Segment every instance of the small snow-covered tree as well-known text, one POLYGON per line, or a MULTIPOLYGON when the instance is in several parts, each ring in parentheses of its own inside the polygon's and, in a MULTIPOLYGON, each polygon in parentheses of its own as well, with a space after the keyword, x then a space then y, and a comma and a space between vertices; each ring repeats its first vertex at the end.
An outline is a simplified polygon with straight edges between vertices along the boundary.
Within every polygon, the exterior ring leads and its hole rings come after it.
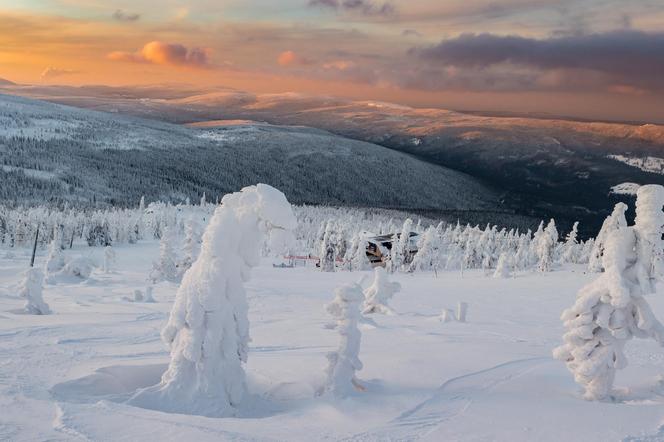
POLYGON ((103 272, 107 273, 111 272, 115 266, 116 262, 116 252, 111 246, 107 246, 104 250, 103 265, 103 272))
POLYGON ((45 266, 45 270, 47 274, 51 274, 56 273, 62 270, 65 265, 65 261, 59 238, 55 237, 51 242, 49 248, 49 252, 46 261, 45 266))
POLYGON ((388 303, 395 293, 399 292, 402 286, 397 282, 390 282, 387 273, 383 267, 376 267, 374 271, 374 279, 372 285, 367 288, 364 292, 364 299, 363 314, 379 313, 382 314, 393 314, 392 310, 389 308, 388 303))
POLYGON ((174 243, 175 241, 173 228, 167 226, 163 231, 160 241, 160 245, 158 261, 153 264, 153 269, 150 276, 153 282, 156 282, 161 280, 172 281, 176 281, 178 278, 178 271, 176 261, 176 255, 174 249, 174 243))
MULTIPOLYGON (((393 271, 402 271, 408 268, 411 261, 410 246, 412 227, 413 229, 413 220, 407 217, 403 224, 401 232, 398 238, 396 253, 397 259, 394 263, 393 271)), ((391 247, 395 248, 395 243, 393 243, 391 247)))
POLYGON ((323 392, 329 392, 338 397, 346 397, 357 391, 363 391, 364 388, 354 373, 362 369, 363 365, 359 358, 361 339, 361 333, 358 327, 360 316, 359 308, 363 298, 361 287, 356 284, 342 286, 336 289, 334 301, 326 306, 327 310, 337 322, 337 329, 340 335, 338 351, 327 353, 328 365, 326 372, 327 379, 323 392))
POLYGON ((439 237, 436 228, 429 226, 420 238, 418 242, 418 250, 410 266, 411 271, 430 271, 432 270, 437 273, 440 263, 439 237))
POLYGON ((558 233, 555 224, 555 222, 552 218, 538 239, 537 255, 538 257, 538 271, 543 272, 547 272, 551 271, 554 259, 554 249, 558 239, 558 233))
POLYGON ((367 240, 359 234, 357 246, 354 250, 353 254, 351 258, 352 268, 355 271, 362 271, 366 270, 371 269, 371 264, 367 256, 367 240))
POLYGON ((597 236, 594 241, 592 249, 589 256, 588 269, 592 272, 600 272, 603 270, 602 263, 602 258, 606 240, 611 232, 628 225, 625 217, 625 213, 628 207, 625 203, 620 202, 615 205, 611 214, 605 220, 597 236))
POLYGON ((578 237, 578 228, 579 222, 574 222, 572 229, 567 236, 564 244, 562 249, 561 258, 561 262, 566 263, 577 263, 579 253, 578 246, 577 235, 578 237))
POLYGON ((604 239, 604 247, 602 257, 605 272, 595 280, 581 289, 573 306, 563 312, 561 317, 567 331, 563 337, 564 343, 553 352, 557 359, 564 361, 576 380, 584 389, 584 398, 591 400, 602 400, 610 396, 616 370, 626 367, 627 362, 623 349, 626 342, 634 337, 655 339, 660 345, 664 345, 664 327, 655 317, 644 296, 655 292, 655 283, 660 275, 657 269, 661 264, 661 255, 664 244, 662 237, 664 222, 664 187, 657 185, 649 185, 640 187, 637 193, 637 216, 633 227, 620 227, 610 231, 604 239))
POLYGON ((42 293, 44 280, 44 273, 38 268, 32 267, 23 273, 23 279, 19 287, 19 295, 27 300, 24 309, 27 313, 37 315, 45 315, 51 313, 48 305, 44 302, 42 293))
POLYGON ((319 265, 321 271, 328 272, 335 272, 336 251, 334 241, 333 222, 329 220, 326 226, 321 244, 319 265))
POLYGON ((233 415, 246 394, 245 372, 242 365, 247 359, 249 336, 248 307, 244 285, 249 278, 250 269, 259 265, 261 244, 267 236, 271 250, 279 250, 294 239, 291 232, 298 223, 284 194, 264 183, 224 196, 205 231, 200 256, 185 274, 179 289, 167 324, 162 331, 162 338, 171 348, 171 358, 169 366, 158 385, 139 391, 129 402, 138 406, 166 411, 215 417, 233 415))
POLYGON ((501 253, 498 260, 495 271, 493 275, 494 278, 509 278, 511 275, 511 265, 509 257, 506 253, 501 253))
POLYGON ((179 271, 182 273, 186 272, 197 258, 200 252, 200 245, 202 233, 200 226, 196 220, 192 218, 185 223, 185 235, 183 247, 183 256, 179 266, 179 271))

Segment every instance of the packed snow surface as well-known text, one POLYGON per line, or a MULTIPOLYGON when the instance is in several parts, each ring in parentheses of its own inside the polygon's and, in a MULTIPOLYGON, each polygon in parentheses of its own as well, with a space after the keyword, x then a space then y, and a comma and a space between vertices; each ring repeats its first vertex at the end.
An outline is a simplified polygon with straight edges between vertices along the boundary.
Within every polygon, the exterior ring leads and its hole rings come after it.
MULTIPOLYGON (((514 278, 495 279, 481 271, 422 273, 390 275, 403 288, 389 301, 395 315, 372 315, 371 321, 360 321, 362 370, 356 372, 365 389, 344 398, 315 394, 325 383, 326 354, 339 348, 339 331, 329 328, 330 317, 323 306, 333 300, 335 287, 360 281, 365 289, 372 281, 372 272, 318 272, 314 267, 274 268, 271 260, 263 259, 246 284, 251 337, 246 368, 248 395, 235 418, 215 418, 167 413, 128 405, 126 401, 138 390, 158 383, 168 364, 170 355, 159 337, 174 302, 177 284, 163 281, 154 286, 155 303, 131 302, 135 290, 144 290, 152 261, 160 254, 157 241, 116 246, 117 263, 112 273, 95 269, 87 280, 65 279, 44 286, 43 295, 53 314, 43 316, 22 314, 24 299, 19 296, 21 273, 30 265, 27 248, 0 252, 0 439, 13 441, 144 440, 301 440, 469 440, 556 441, 661 440, 664 436, 664 386, 662 382, 663 350, 650 340, 633 340, 624 349, 631 364, 616 374, 616 388, 629 388, 620 402, 593 402, 582 400, 580 389, 563 363, 552 359, 551 350, 562 343, 563 328, 559 314, 574 302, 577 291, 592 279, 580 265, 548 273, 517 272, 514 278), (459 301, 469 303, 467 323, 440 321, 440 311, 454 309, 459 301)), ((102 264, 105 249, 75 246, 72 253, 102 264)), ((648 298, 657 317, 664 317, 662 289, 648 298)), ((43 267, 48 251, 41 250, 35 266, 43 267)))

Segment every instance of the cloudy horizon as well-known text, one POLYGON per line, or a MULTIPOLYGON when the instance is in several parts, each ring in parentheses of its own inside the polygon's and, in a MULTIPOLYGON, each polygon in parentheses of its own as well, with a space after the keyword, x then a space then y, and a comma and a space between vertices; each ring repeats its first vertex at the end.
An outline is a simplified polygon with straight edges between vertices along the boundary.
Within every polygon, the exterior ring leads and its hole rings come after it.
POLYGON ((653 0, 529 0, 476 0, 439 2, 431 0, 240 0, 148 1, 52 0, 0 1, 0 37, 4 43, 0 51, 0 78, 27 84, 100 85, 118 86, 175 83, 189 84, 203 90, 223 86, 259 93, 295 92, 387 101, 414 106, 523 113, 535 112, 603 120, 607 119, 664 122, 664 31, 664 4, 653 0))

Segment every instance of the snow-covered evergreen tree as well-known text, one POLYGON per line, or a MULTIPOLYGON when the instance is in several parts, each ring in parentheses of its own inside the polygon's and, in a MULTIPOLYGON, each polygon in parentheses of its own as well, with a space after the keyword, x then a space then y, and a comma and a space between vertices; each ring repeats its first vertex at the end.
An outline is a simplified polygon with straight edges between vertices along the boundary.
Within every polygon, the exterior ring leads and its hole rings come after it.
POLYGON ((608 232, 604 240, 602 259, 605 272, 595 280, 581 289, 573 306, 563 312, 561 317, 567 330, 563 338, 565 343, 554 351, 554 356, 565 362, 575 379, 584 389, 584 398, 591 400, 601 400, 610 397, 616 370, 626 367, 627 362, 623 349, 626 342, 634 337, 655 339, 660 345, 664 345, 664 327, 655 317, 644 296, 655 292, 655 284, 660 275, 656 268, 661 264, 661 255, 664 244, 662 237, 664 222, 664 187, 657 185, 648 185, 640 187, 637 193, 637 215, 634 227, 619 227, 608 232))
POLYGON ((328 272, 335 272, 336 252, 334 241, 333 221, 329 221, 326 226, 321 244, 319 265, 321 271, 328 272))
POLYGON ((176 262, 176 255, 174 249, 175 238, 173 228, 166 226, 163 231, 160 241, 159 257, 157 261, 153 264, 153 268, 150 277, 153 282, 157 282, 162 280, 171 281, 177 281, 178 277, 178 270, 176 262))
POLYGON ((621 202, 616 204, 611 214, 604 221, 600 231, 594 241, 593 248, 589 256, 588 270, 592 272, 600 272, 603 270, 602 263, 603 262, 602 258, 606 239, 611 232, 628 225, 625 217, 625 213, 627 209, 627 205, 621 202))
POLYGON ((335 299, 325 307, 329 313, 337 322, 337 329, 340 335, 338 351, 327 353, 328 365, 326 372, 326 383, 323 392, 329 392, 338 397, 346 397, 357 391, 363 391, 364 388, 354 373, 362 369, 363 365, 359 358, 361 339, 361 333, 357 326, 361 315, 359 308, 363 298, 361 287, 356 284, 340 286, 335 291, 335 299))
POLYGON ((558 233, 555 224, 555 222, 552 218, 546 228, 539 237, 537 246, 538 266, 538 271, 543 272, 548 272, 552 270, 554 259, 554 251, 558 238, 558 233))
MULTIPOLYGON (((261 244, 266 236, 273 247, 282 246, 292 237, 291 231, 296 227, 296 220, 290 205, 282 193, 267 185, 259 184, 225 196, 216 210, 204 234, 201 254, 185 275, 179 289, 167 324, 162 331, 162 338, 171 348, 171 361, 159 384, 139 392, 130 400, 132 404, 165 411, 218 417, 233 415, 246 394, 245 372, 242 365, 247 359, 249 335, 248 307, 244 285, 249 278, 250 269, 259 264, 261 244)), ((359 293, 356 304, 362 299, 359 293)))
POLYGON ((561 258, 561 262, 566 263, 571 263, 573 264, 578 262, 579 248, 577 237, 578 235, 578 228, 579 222, 574 222, 572 229, 567 236, 564 244, 562 248, 561 258))
POLYGON ((56 273, 60 271, 64 268, 65 264, 65 260, 61 245, 60 239, 57 237, 51 241, 48 254, 45 265, 45 270, 47 274, 51 274, 56 273))
POLYGON ((191 218, 186 221, 184 230, 185 234, 183 249, 183 255, 179 265, 179 270, 182 274, 188 270, 195 261, 200 252, 201 235, 202 237, 201 227, 195 219, 191 218))
POLYGON ((44 274, 41 269, 34 267, 30 267, 23 275, 23 279, 19 287, 19 296, 26 299, 26 301, 24 309, 27 314, 44 315, 51 313, 49 306, 43 299, 43 294, 44 274))
POLYGON ((432 270, 437 273, 440 265, 440 260, 439 239, 437 229, 430 225, 421 236, 418 242, 418 250, 410 266, 411 271, 430 271, 432 270))
POLYGON ((393 295, 401 290, 401 285, 397 282, 389 282, 388 274, 383 267, 376 267, 374 270, 374 279, 371 286, 364 290, 364 297, 363 314, 379 313, 384 314, 391 314, 393 313, 388 304, 393 295))
POLYGON ((498 260, 495 271, 493 275, 494 278, 507 278, 511 276, 511 265, 509 257, 506 253, 501 253, 498 260))

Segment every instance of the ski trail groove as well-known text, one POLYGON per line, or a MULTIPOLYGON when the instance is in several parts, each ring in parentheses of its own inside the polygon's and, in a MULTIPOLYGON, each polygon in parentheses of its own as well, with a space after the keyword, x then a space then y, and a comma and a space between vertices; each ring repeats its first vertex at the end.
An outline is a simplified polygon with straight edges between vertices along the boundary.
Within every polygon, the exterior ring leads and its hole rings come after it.
POLYGON ((352 436, 344 440, 349 441, 414 441, 426 436, 432 432, 444 422, 453 419, 462 414, 472 405, 473 401, 495 387, 522 376, 550 359, 546 357, 531 358, 509 361, 490 368, 452 378, 444 382, 434 393, 430 398, 403 413, 382 427, 352 436))

